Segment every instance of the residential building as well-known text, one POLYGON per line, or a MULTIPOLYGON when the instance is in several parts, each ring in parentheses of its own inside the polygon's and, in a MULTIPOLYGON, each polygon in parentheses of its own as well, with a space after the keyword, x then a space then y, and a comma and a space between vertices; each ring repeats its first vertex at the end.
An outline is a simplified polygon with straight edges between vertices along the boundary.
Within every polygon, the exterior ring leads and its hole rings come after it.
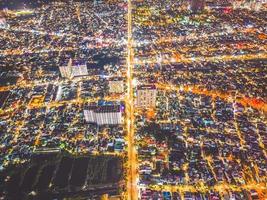
POLYGON ((80 76, 84 76, 88 75, 88 70, 86 64, 76 64, 71 60, 73 59, 70 59, 67 65, 68 66, 60 66, 59 69, 62 77, 63 77, 71 79, 74 77, 80 76))
POLYGON ((102 105, 104 106, 95 105, 91 106, 90 104, 84 111, 85 120, 90 123, 95 123, 98 125, 113 125, 122 124, 122 115, 121 106, 119 105, 102 105))
POLYGON ((123 80, 110 80, 109 83, 109 92, 112 93, 119 93, 119 94, 124 92, 124 84, 123 80))
POLYGON ((157 93, 156 86, 154 85, 141 85, 137 87, 137 101, 136 103, 137 107, 144 108, 152 108, 156 106, 156 99, 157 93))

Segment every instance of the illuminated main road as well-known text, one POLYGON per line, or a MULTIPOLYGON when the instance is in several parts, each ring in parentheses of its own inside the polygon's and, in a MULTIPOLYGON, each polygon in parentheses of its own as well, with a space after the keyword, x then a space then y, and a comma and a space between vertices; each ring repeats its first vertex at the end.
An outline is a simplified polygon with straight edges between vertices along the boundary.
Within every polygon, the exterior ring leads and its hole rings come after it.
POLYGON ((133 86, 133 52, 132 29, 132 5, 131 0, 128 0, 128 7, 127 20, 128 24, 127 39, 128 37, 127 44, 127 89, 128 87, 125 103, 126 101, 126 113, 127 117, 126 121, 127 125, 127 139, 126 137, 128 144, 128 161, 127 166, 128 164, 127 179, 127 197, 125 197, 129 200, 137 200, 138 198, 137 179, 137 163, 136 150, 134 144, 134 100, 133 93, 134 95, 133 86))

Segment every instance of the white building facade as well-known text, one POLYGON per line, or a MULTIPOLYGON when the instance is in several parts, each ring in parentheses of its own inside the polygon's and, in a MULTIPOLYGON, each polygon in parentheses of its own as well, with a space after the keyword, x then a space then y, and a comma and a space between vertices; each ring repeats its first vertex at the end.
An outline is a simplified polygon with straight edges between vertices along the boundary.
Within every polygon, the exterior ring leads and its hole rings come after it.
POLYGON ((88 74, 88 70, 86 64, 82 65, 73 65, 73 63, 72 59, 70 59, 67 65, 68 66, 60 66, 59 69, 62 77, 66 78, 71 79, 74 77, 81 76, 87 76, 88 74))
POLYGON ((92 123, 96 123, 98 125, 115 125, 122 124, 122 114, 121 110, 120 105, 106 105, 102 106, 90 106, 86 109, 84 110, 84 114, 86 122, 92 123))

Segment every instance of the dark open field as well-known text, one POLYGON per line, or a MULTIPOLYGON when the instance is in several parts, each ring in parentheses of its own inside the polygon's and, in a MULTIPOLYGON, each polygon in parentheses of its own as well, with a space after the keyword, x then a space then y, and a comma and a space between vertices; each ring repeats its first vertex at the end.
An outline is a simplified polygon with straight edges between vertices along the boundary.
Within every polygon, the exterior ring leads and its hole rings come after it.
POLYGON ((113 194, 117 194, 120 187, 120 183, 122 176, 122 158, 111 156, 80 156, 76 157, 64 154, 54 155, 35 155, 29 162, 22 165, 10 166, 5 170, 0 173, 0 196, 4 196, 10 199, 18 199, 22 200, 27 199, 41 199, 45 198, 48 199, 56 197, 64 197, 84 195, 99 194, 105 193, 107 191, 113 194), (36 196, 30 194, 34 191, 36 196))

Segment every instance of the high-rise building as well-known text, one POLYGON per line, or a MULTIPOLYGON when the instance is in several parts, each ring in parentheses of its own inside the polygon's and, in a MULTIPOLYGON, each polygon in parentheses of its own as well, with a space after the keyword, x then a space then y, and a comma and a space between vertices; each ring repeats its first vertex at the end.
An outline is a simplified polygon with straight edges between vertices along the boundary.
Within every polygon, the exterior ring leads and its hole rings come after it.
POLYGON ((72 67, 73 66, 60 66, 59 69, 62 77, 66 78, 71 79, 73 78, 72 67))
POLYGON ((62 78, 63 77, 71 79, 74 77, 80 76, 84 76, 88 75, 88 70, 86 64, 76 64, 71 60, 73 59, 70 59, 67 65, 68 66, 61 66, 59 67, 62 78))
POLYGON ((190 0, 190 10, 194 12, 196 12, 204 10, 205 6, 205 0, 190 0))
POLYGON ((72 65, 73 77, 80 76, 87 76, 88 74, 88 70, 86 65, 74 65, 73 67, 72 65))
POLYGON ((117 80, 112 79, 114 80, 109 80, 109 92, 112 93, 123 93, 124 91, 124 84, 123 80, 115 79, 117 80))
POLYGON ((96 123, 96 119, 95 112, 96 106, 88 106, 88 107, 84 109, 84 113, 85 121, 91 123, 96 123))
POLYGON ((157 93, 156 86, 154 85, 141 85, 137 87, 137 103, 136 101, 137 107, 144 108, 152 108, 156 106, 156 97, 157 93))
POLYGON ((263 7, 264 7, 264 4, 267 3, 267 0, 240 0, 238 1, 233 1, 233 8, 236 9, 241 9, 239 8, 243 9, 243 8, 251 10, 258 11, 263 7))
POLYGON ((105 105, 101 106, 97 105, 90 105, 84 110, 84 114, 86 122, 92 123, 96 123, 98 125, 115 125, 122 124, 122 110, 120 105, 105 105))

